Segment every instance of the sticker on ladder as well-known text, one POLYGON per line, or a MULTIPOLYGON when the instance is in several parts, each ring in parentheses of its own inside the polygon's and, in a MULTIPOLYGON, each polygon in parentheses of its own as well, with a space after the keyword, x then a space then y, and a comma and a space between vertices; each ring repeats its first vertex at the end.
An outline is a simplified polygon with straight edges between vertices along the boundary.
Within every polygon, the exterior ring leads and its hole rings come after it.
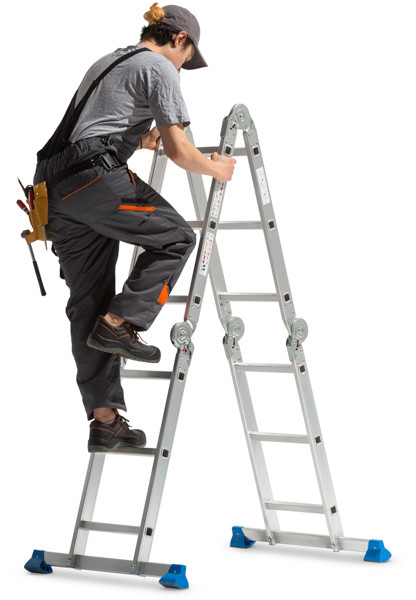
POLYGON ((261 196, 263 204, 264 205, 265 205, 271 202, 267 181, 264 169, 263 167, 256 168, 256 172, 260 189, 261 196))
POLYGON ((215 193, 210 214, 211 217, 218 219, 224 194, 225 186, 225 182, 217 182, 216 186, 215 193))
POLYGON ((199 273, 207 277, 208 271, 208 267, 213 245, 214 238, 214 234, 210 232, 207 232, 202 252, 202 255, 199 269, 199 273))

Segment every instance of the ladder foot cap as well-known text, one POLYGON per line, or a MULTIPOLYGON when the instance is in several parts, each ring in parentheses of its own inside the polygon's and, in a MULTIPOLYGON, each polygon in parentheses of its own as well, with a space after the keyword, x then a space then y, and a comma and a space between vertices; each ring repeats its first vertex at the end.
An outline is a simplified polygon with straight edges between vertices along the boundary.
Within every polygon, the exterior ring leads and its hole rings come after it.
POLYGON ((247 538, 243 532, 243 527, 238 526, 234 526, 232 529, 233 535, 230 544, 231 547, 242 548, 249 548, 253 546, 256 542, 247 538))
POLYGON ((385 548, 382 540, 376 540, 372 539, 374 540, 369 540, 368 549, 364 557, 365 561, 377 562, 381 563, 382 562, 386 562, 391 558, 391 553, 385 548))
POLYGON ((185 574, 186 570, 186 566, 182 565, 172 564, 169 570, 159 581, 161 585, 168 588, 185 589, 189 588, 189 584, 185 574))
POLYGON ((52 567, 44 562, 44 551, 34 550, 31 559, 25 564, 24 568, 30 572, 34 573, 47 574, 52 573, 53 571, 52 567))

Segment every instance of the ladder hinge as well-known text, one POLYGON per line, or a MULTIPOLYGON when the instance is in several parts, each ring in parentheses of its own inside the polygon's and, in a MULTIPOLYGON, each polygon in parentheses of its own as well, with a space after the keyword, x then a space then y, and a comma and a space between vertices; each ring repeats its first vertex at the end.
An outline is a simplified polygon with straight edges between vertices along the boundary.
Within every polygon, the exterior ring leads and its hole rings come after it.
POLYGON ((194 329, 189 321, 186 321, 175 324, 172 328, 171 333, 171 340, 174 346, 179 349, 183 352, 187 351, 191 355, 194 349, 194 346, 191 339, 194 329))
POLYGON ((307 324, 305 320, 300 318, 295 318, 291 325, 291 335, 287 339, 286 343, 290 359, 294 362, 297 358, 297 352, 301 347, 301 343, 307 338, 308 332, 308 328, 307 324))
POLYGON ((223 339, 224 348, 226 353, 227 358, 232 358, 236 345, 243 335, 245 330, 244 323, 241 318, 237 317, 230 317, 227 323, 227 332, 223 339))

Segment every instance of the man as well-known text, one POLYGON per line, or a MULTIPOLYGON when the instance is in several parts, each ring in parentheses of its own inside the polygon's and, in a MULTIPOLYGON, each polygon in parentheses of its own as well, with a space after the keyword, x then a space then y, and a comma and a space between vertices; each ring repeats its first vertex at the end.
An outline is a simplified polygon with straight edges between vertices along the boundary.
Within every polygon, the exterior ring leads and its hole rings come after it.
POLYGON ((71 323, 72 350, 77 366, 77 380, 89 421, 94 418, 90 426, 89 450, 94 452, 115 450, 119 446, 142 447, 147 442, 144 432, 130 428, 117 409, 126 409, 120 379, 120 356, 147 362, 159 362, 160 350, 143 342, 137 332, 148 330, 164 304, 195 245, 195 234, 179 214, 158 194, 128 169, 126 162, 137 148, 155 149, 160 135, 167 156, 181 167, 191 172, 209 175, 222 182, 232 178, 235 160, 214 153, 209 160, 188 141, 183 128, 190 122, 179 84, 179 71, 207 66, 198 48, 200 31, 196 18, 187 10, 173 4, 160 9, 156 2, 144 16, 150 25, 143 28, 139 45, 117 50, 97 61, 87 72, 60 125, 38 156, 35 184, 45 180, 48 188, 49 210, 48 232, 59 258, 62 271, 71 293, 66 311, 71 323), (115 295, 115 271, 120 240, 144 248, 120 294, 115 295), (150 130, 153 119, 157 126, 150 130))

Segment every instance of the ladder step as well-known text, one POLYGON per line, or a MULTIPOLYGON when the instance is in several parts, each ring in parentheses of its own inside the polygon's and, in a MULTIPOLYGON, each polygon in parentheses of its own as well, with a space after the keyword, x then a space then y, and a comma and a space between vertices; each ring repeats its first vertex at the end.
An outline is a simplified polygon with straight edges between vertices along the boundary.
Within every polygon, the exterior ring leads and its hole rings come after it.
POLYGON ((167 300, 167 303, 186 303, 188 299, 188 296, 186 295, 171 295, 173 296, 169 296, 167 300))
POLYGON ((290 434, 261 433, 261 432, 249 432, 250 437, 254 440, 262 441, 275 442, 294 443, 298 443, 309 444, 308 435, 290 434))
POLYGON ((80 528, 90 531, 95 531, 113 533, 128 534, 139 535, 140 531, 140 527, 136 526, 132 526, 116 524, 95 522, 89 521, 81 521, 80 528))
POLYGON ((316 513, 324 514, 324 509, 323 505, 302 503, 284 502, 269 501, 265 503, 265 507, 272 510, 289 511, 299 512, 316 513))
POLYGON ((274 293, 251 293, 231 292, 219 291, 217 296, 221 299, 231 301, 249 301, 272 302, 279 302, 279 298, 278 294, 274 293))
MULTIPOLYGON (((214 152, 218 152, 218 146, 213 146, 209 147, 198 147, 198 149, 202 154, 206 155, 210 155, 214 153, 214 152)), ((234 156, 247 156, 247 152, 245 148, 234 148, 233 155, 234 156)), ((159 150, 159 154, 163 156, 166 156, 165 150, 163 148, 159 150)))
MULTIPOLYGON (((218 147, 213 146, 215 147, 198 147, 198 149, 201 153, 206 155, 210 155, 215 152, 218 152, 218 147)), ((234 156, 247 156, 247 153, 246 148, 234 148, 233 155, 234 156)))
MULTIPOLYGON (((223 230, 253 230, 262 229, 262 225, 261 221, 226 221, 218 223, 218 229, 223 230)), ((194 229, 202 229, 203 221, 188 221, 188 224, 194 229)))
POLYGON ((172 375, 172 371, 162 371, 154 370, 146 371, 148 370, 125 369, 120 369, 120 376, 124 378, 140 378, 163 379, 170 379, 172 375))
POLYGON ((294 373, 292 364, 283 364, 253 363, 235 362, 233 364, 237 372, 238 371, 261 372, 294 373))
MULTIPOLYGON (((148 448, 146 447, 142 448, 120 447, 120 448, 104 453, 107 454, 127 454, 147 456, 156 456, 156 448, 148 448)), ((101 452, 98 454, 102 454, 101 452)))

